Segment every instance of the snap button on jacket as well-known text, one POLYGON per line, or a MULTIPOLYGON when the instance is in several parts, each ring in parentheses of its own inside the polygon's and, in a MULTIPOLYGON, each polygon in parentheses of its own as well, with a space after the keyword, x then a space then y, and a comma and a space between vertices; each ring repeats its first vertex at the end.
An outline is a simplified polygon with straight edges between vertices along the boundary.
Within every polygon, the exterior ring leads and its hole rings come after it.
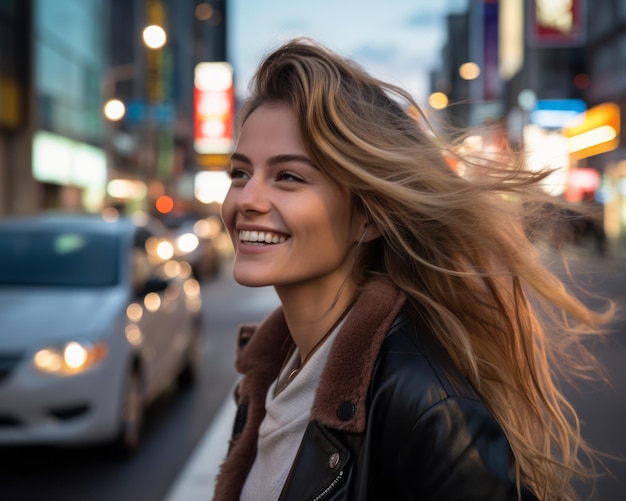
MULTIPOLYGON (((424 323, 404 313, 405 295, 389 282, 381 279, 370 282, 364 288, 336 338, 320 381, 311 412, 311 418, 280 497, 281 501, 346 501, 459 500, 512 501, 518 499, 512 453, 504 433, 467 380, 455 366, 424 323)), ((279 307, 258 326, 242 326, 241 333, 249 342, 239 344, 236 366, 242 376, 236 394, 239 407, 228 454, 221 467, 215 490, 214 501, 237 501, 254 459, 259 426, 265 414, 264 405, 268 389, 277 376, 285 356, 293 346, 282 311, 279 307)), ((536 500, 534 496, 522 488, 521 500, 536 500)))

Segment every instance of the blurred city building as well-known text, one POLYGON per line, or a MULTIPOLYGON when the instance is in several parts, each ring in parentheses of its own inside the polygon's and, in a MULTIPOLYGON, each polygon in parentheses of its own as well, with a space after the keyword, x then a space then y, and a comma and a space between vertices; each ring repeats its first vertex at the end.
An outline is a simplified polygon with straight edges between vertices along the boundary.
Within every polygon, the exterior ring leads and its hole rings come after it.
POLYGON ((469 0, 465 10, 449 14, 447 19, 448 41, 442 50, 440 66, 431 73, 430 112, 441 122, 479 133, 467 139, 466 147, 493 153, 504 147, 524 150, 529 169, 555 169, 543 187, 550 193, 576 203, 595 204, 603 213, 603 229, 617 251, 626 251, 626 134, 621 127, 626 109, 626 3, 622 0, 573 0, 563 1, 541 0, 469 0))
MULTIPOLYGON (((194 80, 196 65, 208 62, 227 62, 226 32, 227 16, 225 0, 0 0, 0 215, 25 214, 51 209, 97 212, 108 206, 115 206, 121 211, 159 212, 156 202, 160 197, 169 197, 173 202, 171 210, 203 212, 207 205, 196 198, 194 185, 196 175, 210 168, 223 168, 197 152, 194 146, 195 123, 198 113, 194 80)), ((214 127, 208 134, 221 132, 214 127)))

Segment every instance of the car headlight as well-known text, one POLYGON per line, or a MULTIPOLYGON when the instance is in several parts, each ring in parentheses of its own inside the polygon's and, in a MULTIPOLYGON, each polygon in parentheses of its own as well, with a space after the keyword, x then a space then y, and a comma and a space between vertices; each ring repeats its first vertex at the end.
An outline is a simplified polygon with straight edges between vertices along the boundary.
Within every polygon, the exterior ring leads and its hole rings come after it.
POLYGON ((92 344, 83 342, 71 341, 60 347, 48 347, 40 350, 33 356, 33 362, 36 369, 45 373, 61 375, 71 375, 80 373, 85 371, 104 359, 108 351, 107 346, 103 343, 92 344))

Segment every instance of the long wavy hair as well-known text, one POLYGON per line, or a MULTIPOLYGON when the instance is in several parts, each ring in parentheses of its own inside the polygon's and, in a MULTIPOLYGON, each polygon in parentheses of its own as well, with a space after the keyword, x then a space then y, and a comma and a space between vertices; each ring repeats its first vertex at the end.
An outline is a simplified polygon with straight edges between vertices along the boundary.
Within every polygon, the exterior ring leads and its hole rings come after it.
POLYGON ((523 169, 523 163, 495 160, 472 160, 438 137, 409 93, 399 87, 374 78, 354 62, 309 39, 295 39, 277 48, 261 62, 239 116, 242 124, 259 105, 282 102, 295 111, 305 148, 316 166, 342 186, 348 187, 355 201, 382 233, 382 237, 360 248, 354 271, 359 282, 374 274, 384 274, 406 293, 414 313, 425 316, 439 342, 469 379, 504 430, 513 451, 518 483, 530 488, 541 500, 576 499, 571 477, 593 478, 595 453, 581 438, 578 416, 555 382, 564 375, 587 376, 595 361, 582 342, 586 335, 597 335, 614 312, 611 302, 601 314, 590 310, 545 267, 536 246, 528 239, 532 210, 546 206, 537 186, 549 173, 533 173, 523 169), (450 166, 460 161, 472 175, 461 175, 450 166))

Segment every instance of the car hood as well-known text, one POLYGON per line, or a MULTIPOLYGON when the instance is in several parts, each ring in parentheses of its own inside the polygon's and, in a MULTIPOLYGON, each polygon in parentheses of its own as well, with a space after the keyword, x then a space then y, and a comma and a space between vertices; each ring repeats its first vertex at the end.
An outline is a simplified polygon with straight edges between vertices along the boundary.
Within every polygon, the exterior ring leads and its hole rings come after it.
POLYGON ((89 340, 101 336, 103 331, 111 328, 125 313, 128 295, 123 287, 108 287, 99 289, 13 288, 0 288, 0 347, 25 347, 42 342, 66 341, 70 339, 89 340))

